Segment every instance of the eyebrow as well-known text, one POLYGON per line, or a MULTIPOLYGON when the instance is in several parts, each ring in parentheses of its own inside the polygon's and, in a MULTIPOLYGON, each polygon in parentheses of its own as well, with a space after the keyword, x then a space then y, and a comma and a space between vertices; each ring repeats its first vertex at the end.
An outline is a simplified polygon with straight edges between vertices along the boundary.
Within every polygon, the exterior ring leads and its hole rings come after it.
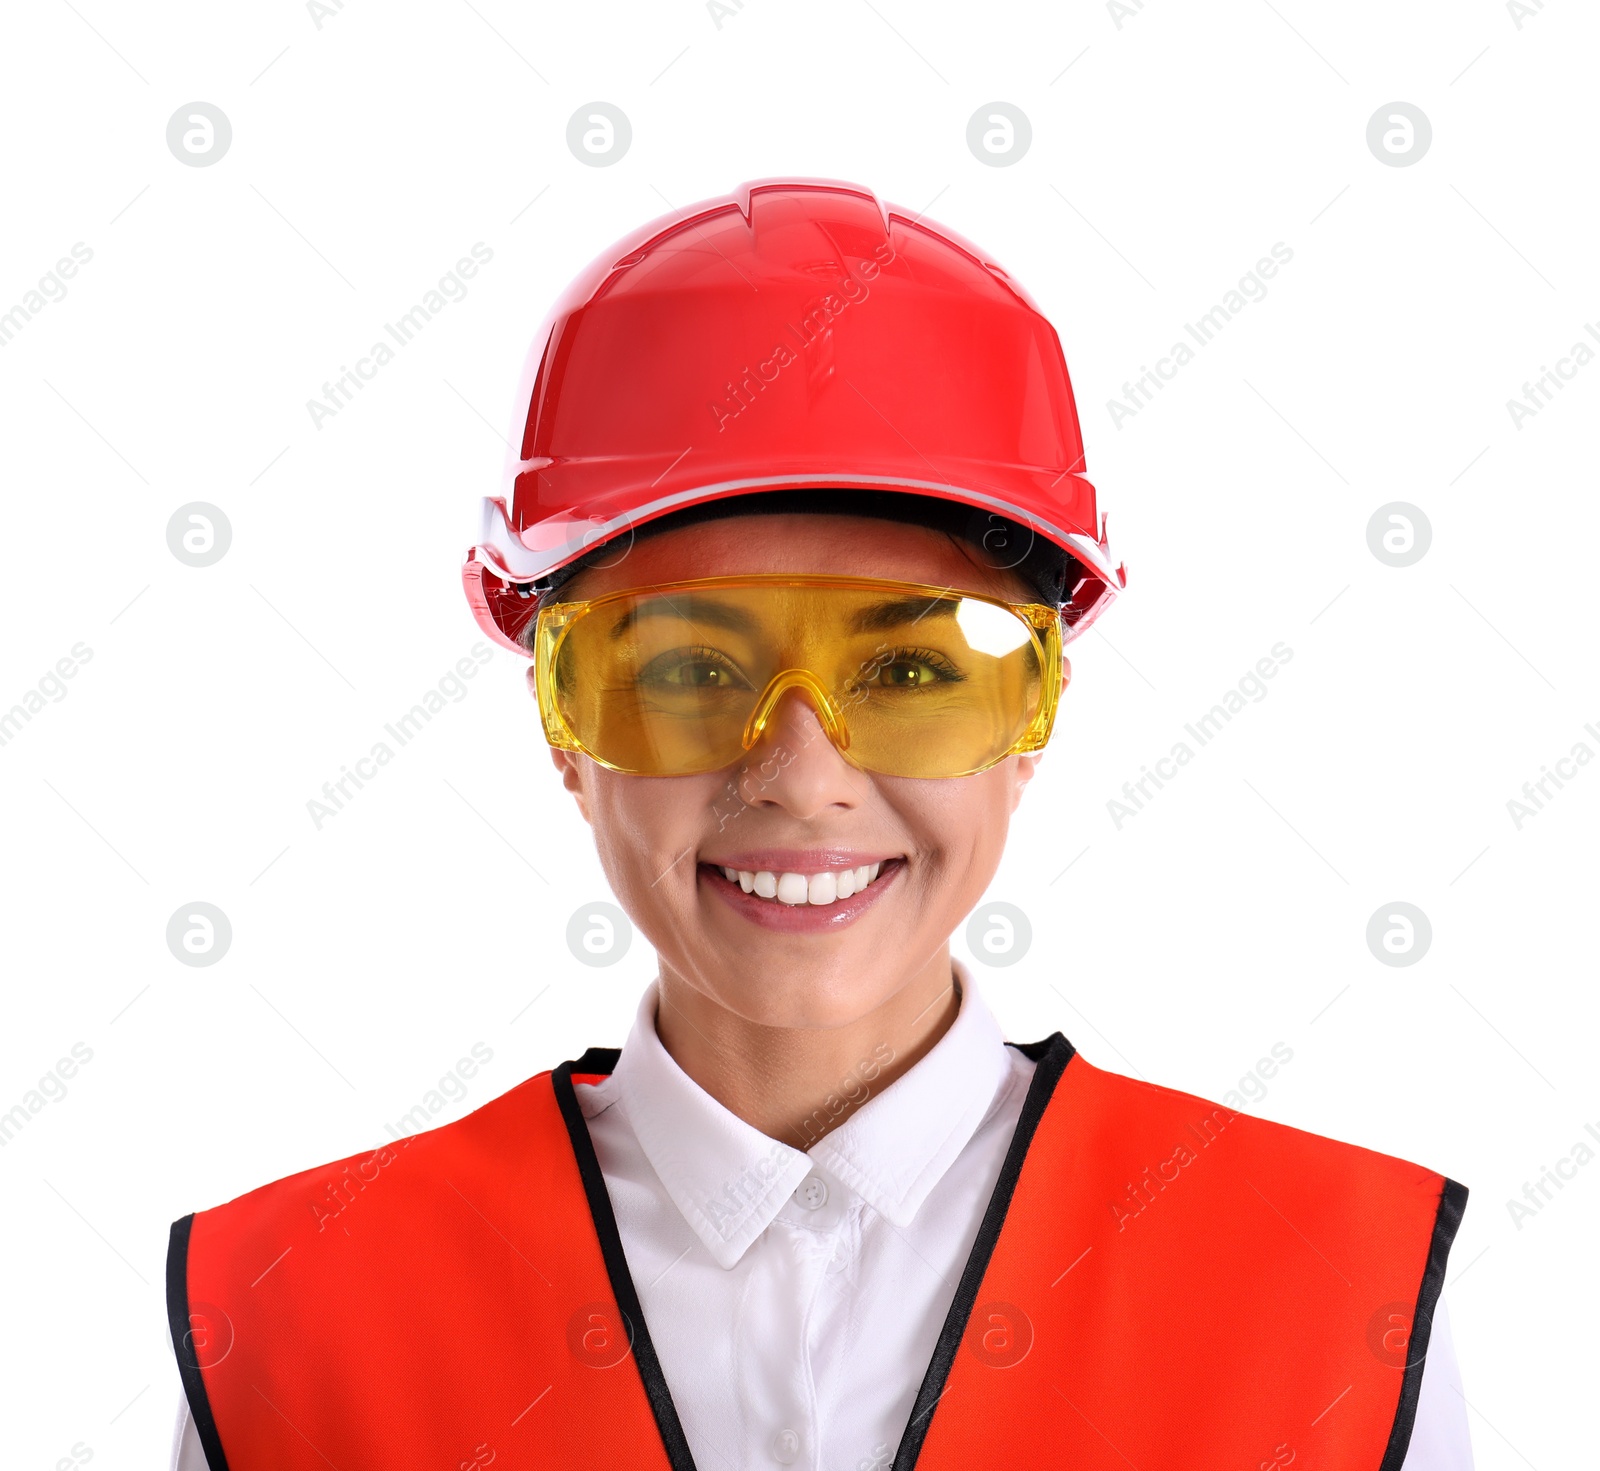
POLYGON ((851 632, 874 632, 915 623, 926 617, 953 618, 956 614, 959 603, 959 598, 937 597, 930 600, 920 594, 873 604, 859 611, 851 621, 851 632))
POLYGON ((754 631, 754 622, 743 610, 720 601, 691 593, 655 596, 628 608, 616 621, 609 633, 611 639, 620 639, 633 628, 640 619, 653 616, 670 616, 695 623, 707 623, 738 632, 754 631))
MULTIPOLYGON (((705 623, 737 632, 752 633, 757 625, 745 611, 724 602, 692 594, 660 595, 630 607, 617 620, 608 634, 613 639, 620 639, 643 618, 654 616, 670 616, 696 623, 705 623)), ((944 597, 930 599, 920 594, 878 602, 859 610, 850 621, 849 632, 875 632, 915 623, 927 617, 954 618, 960 599, 944 597)))

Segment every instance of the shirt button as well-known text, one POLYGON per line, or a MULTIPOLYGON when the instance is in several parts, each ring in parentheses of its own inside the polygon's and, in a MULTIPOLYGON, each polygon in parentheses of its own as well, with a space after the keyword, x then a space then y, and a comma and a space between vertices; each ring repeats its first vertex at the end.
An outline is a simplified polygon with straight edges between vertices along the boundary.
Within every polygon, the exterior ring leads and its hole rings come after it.
POLYGON ((788 1465, 793 1463, 800 1455, 801 1441, 797 1432, 789 1428, 779 1429, 773 1437, 771 1445, 771 1453, 774 1459, 781 1464, 788 1465))
POLYGON ((805 1208, 812 1211, 819 1209, 826 1203, 828 1196, 827 1184, 820 1175, 812 1174, 802 1181, 795 1193, 795 1198, 805 1208))

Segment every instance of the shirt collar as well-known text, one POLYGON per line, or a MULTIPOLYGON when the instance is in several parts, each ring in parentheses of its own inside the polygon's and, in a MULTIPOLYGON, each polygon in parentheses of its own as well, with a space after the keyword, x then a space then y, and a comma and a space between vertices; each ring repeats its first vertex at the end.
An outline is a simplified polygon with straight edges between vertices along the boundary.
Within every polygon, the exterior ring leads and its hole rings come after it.
MULTIPOLYGON (((632 1028, 612 1073, 612 1083, 641 1147, 678 1210, 718 1264, 730 1269, 770 1224, 804 1178, 819 1165, 898 1227, 904 1228, 989 1113, 1011 1073, 1001 1028, 976 988, 964 962, 951 959, 961 995, 957 1016, 938 1042, 907 1072, 871 1097, 807 1153, 768 1136, 739 1118, 695 1083, 666 1051, 654 1027, 660 989, 654 980, 642 995, 632 1028)), ((863 1070, 871 1070, 875 1059, 863 1059, 863 1070)))

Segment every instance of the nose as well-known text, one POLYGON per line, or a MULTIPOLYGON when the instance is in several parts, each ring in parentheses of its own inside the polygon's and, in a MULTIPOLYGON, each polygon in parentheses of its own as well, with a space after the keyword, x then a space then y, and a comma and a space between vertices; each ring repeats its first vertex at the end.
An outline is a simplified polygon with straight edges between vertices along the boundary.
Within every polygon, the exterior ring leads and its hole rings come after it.
POLYGON ((783 708, 786 696, 792 692, 803 695, 816 725, 841 751, 849 746, 849 732, 837 703, 816 675, 806 668, 790 667, 773 675, 751 711, 744 734, 744 742, 748 749, 775 721, 781 725, 793 718, 789 710, 783 708))
MULTIPOLYGON (((760 720, 760 729, 741 766, 740 791, 748 803, 780 805, 799 817, 810 816, 831 805, 856 806, 868 795, 865 774, 847 761, 834 741, 848 742, 848 732, 823 687, 812 677, 778 678, 764 694, 752 718, 752 727, 760 720)), ((804 676, 805 671, 785 671, 786 675, 804 676)))

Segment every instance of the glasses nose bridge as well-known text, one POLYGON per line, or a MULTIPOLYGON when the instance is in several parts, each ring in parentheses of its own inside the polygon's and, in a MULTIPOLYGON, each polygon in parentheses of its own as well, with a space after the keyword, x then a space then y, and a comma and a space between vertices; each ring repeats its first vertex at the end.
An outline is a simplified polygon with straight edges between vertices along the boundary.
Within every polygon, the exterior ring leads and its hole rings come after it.
POLYGON ((760 695, 743 732, 742 743, 745 750, 751 749, 769 724, 783 695, 792 688, 809 694, 823 729, 838 750, 845 751, 850 743, 849 731, 841 708, 824 683, 809 668, 791 667, 774 674, 760 695))

